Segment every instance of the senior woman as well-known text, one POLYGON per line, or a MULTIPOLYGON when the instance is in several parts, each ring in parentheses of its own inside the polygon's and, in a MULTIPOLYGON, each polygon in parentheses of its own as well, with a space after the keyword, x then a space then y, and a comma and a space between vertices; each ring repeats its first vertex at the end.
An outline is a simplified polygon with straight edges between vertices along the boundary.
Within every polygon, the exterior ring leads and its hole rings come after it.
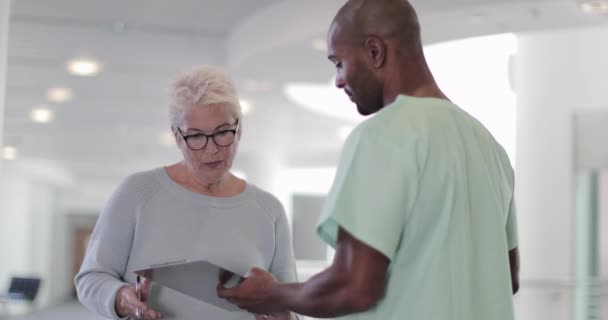
POLYGON ((82 267, 75 280, 79 300, 91 310, 107 318, 172 319, 218 319, 290 318, 289 314, 255 316, 244 311, 226 311, 168 288, 146 282, 143 289, 145 304, 139 300, 135 289, 136 275, 131 271, 159 263, 184 259, 213 259, 228 255, 244 270, 256 265, 270 271, 279 281, 291 282, 296 281, 295 263, 288 225, 283 207, 274 196, 239 178, 230 172, 242 133, 243 121, 239 102, 233 82, 225 73, 213 67, 203 66, 178 77, 171 89, 170 120, 177 145, 183 156, 183 160, 172 165, 134 174, 125 179, 113 194, 103 209, 93 232, 82 267))

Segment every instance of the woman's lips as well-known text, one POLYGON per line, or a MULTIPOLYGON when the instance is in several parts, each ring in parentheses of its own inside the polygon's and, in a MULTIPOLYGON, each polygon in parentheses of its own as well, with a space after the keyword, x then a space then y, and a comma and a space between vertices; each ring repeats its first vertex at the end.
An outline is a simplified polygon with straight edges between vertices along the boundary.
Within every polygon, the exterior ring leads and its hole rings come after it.
POLYGON ((212 162, 207 162, 203 164, 208 167, 214 169, 212 168, 216 168, 220 166, 223 162, 224 161, 216 161, 212 162))

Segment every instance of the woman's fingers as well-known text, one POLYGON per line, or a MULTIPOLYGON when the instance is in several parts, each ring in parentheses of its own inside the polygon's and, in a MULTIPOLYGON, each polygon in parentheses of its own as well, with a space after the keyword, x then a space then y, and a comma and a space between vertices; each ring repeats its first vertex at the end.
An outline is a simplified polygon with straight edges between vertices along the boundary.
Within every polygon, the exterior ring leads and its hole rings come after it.
MULTIPOLYGON (((134 319, 149 320, 161 319, 163 317, 159 312, 152 309, 144 302, 139 300, 135 288, 132 286, 125 286, 119 290, 117 295, 116 306, 117 313, 121 318, 129 316, 136 318, 134 319)), ((149 293, 149 283, 145 292, 147 297, 149 293)), ((141 293, 144 293, 143 288, 141 293)))
POLYGON ((150 294, 152 285, 152 281, 147 278, 143 277, 141 277, 140 289, 141 291, 141 301, 146 302, 150 294))

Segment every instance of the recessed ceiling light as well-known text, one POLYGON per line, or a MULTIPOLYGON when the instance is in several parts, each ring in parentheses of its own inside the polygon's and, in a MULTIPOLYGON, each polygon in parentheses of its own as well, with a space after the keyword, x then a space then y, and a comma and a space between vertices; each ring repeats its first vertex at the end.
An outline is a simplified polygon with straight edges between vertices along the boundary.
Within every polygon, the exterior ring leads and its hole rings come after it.
POLYGON ((68 62, 68 70, 71 74, 79 76, 94 76, 98 74, 100 70, 100 66, 98 62, 92 60, 86 59, 76 59, 68 62))
POLYGON ((241 111, 243 115, 246 115, 252 112, 254 108, 253 104, 248 100, 244 99, 240 99, 239 101, 241 106, 241 111))
POLYGON ((608 0, 581 0, 579 4, 580 4, 581 9, 586 13, 595 14, 608 14, 608 0))
POLYGON ((12 160, 16 158, 18 152, 16 148, 12 146, 3 146, 1 152, 2 150, 2 158, 6 160, 12 160))
POLYGON ((56 88, 52 88, 47 91, 47 97, 48 101, 56 103, 62 103, 67 101, 71 99, 73 96, 72 90, 68 88, 58 87, 56 88))
POLYGON ((54 115, 52 111, 45 107, 40 107, 31 111, 30 116, 31 120, 37 123, 47 123, 51 122, 54 118, 54 115))
POLYGON ((159 135, 159 139, 158 141, 161 146, 169 147, 175 145, 175 137, 172 131, 169 130, 164 132, 159 135))
POLYGON ((338 132, 338 136, 342 141, 346 140, 354 128, 354 126, 350 126, 346 125, 339 128, 337 134, 338 132))
POLYGON ((326 40, 322 39, 314 39, 312 43, 312 46, 315 50, 323 52, 327 52, 328 49, 326 40))

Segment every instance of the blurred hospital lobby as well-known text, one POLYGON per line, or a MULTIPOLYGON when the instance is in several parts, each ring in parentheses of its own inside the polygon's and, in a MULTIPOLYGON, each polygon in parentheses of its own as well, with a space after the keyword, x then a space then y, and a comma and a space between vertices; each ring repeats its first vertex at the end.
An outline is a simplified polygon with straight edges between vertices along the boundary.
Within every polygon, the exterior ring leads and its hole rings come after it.
MULTIPOLYGON (((101 319, 76 301, 73 278, 79 268, 99 212, 115 188, 127 175, 177 162, 181 156, 171 132, 167 112, 167 88, 177 73, 204 64, 218 65, 234 77, 243 111, 243 135, 232 171, 280 198, 288 214, 300 281, 327 267, 333 253, 317 236, 315 229, 325 196, 331 186, 344 140, 354 127, 364 120, 343 92, 334 87, 334 65, 327 60, 326 32, 343 0, 0 0, 0 319, 101 319), (36 295, 19 292, 23 280, 36 295)), ((438 83, 450 99, 480 121, 504 147, 514 167, 521 262, 521 291, 514 297, 516 320, 608 320, 608 77, 608 0, 411 0, 420 17, 425 54, 438 83)))

